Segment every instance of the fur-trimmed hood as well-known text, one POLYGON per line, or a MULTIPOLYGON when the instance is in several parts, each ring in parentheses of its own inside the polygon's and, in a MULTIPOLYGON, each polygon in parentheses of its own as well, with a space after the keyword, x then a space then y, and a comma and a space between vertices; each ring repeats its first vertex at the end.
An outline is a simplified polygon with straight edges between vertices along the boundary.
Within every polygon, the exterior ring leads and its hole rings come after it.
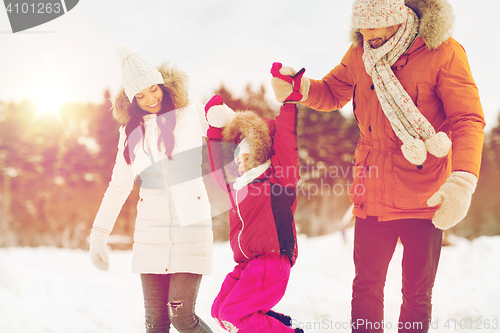
MULTIPOLYGON (((419 18, 419 36, 421 36, 427 47, 431 50, 436 49, 450 37, 454 20, 454 16, 452 8, 448 0, 405 0, 405 5, 413 10, 419 18)), ((351 41, 354 46, 362 46, 363 38, 358 29, 352 27, 351 34, 351 41)))
MULTIPOLYGON (((163 85, 167 90, 174 105, 175 109, 181 108, 187 106, 188 102, 187 89, 187 76, 181 69, 174 65, 167 63, 162 63, 157 69, 161 74, 164 81, 163 85)), ((129 111, 131 104, 128 99, 123 88, 122 87, 115 99, 113 107, 113 116, 120 125, 126 125, 131 119, 129 111)))
MULTIPOLYGON (((224 142, 233 143, 226 146, 224 153, 224 159, 227 165, 233 158, 236 146, 245 138, 248 140, 251 152, 246 162, 246 171, 265 163, 269 158, 271 154, 272 137, 274 133, 275 123, 273 119, 262 118, 252 111, 242 111, 236 113, 235 117, 229 124, 225 126, 222 134, 224 142)), ((239 175, 236 173, 231 175, 227 175, 229 181, 233 181, 239 175)))

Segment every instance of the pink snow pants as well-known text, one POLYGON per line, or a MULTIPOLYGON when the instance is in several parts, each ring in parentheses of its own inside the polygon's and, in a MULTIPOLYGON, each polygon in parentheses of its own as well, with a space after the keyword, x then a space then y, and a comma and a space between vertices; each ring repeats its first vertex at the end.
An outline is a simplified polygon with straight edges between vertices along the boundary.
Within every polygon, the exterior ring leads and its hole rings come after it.
POLYGON ((211 314, 226 331, 239 333, 252 332, 268 332, 277 333, 284 332, 291 333, 295 330, 286 326, 276 319, 265 314, 279 302, 284 295, 290 274, 291 264, 288 256, 271 255, 257 257, 247 262, 238 264, 231 273, 227 275, 222 285, 221 289, 212 306, 211 314))

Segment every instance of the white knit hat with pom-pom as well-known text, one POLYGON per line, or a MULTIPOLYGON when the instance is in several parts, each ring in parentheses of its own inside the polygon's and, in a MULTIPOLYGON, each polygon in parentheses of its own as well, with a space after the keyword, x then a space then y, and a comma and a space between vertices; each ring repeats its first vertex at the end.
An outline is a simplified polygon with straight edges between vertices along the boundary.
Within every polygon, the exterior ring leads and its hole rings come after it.
POLYGON ((122 78, 122 82, 126 95, 131 103, 136 94, 145 89, 156 84, 160 84, 164 83, 162 75, 151 63, 136 52, 132 46, 128 45, 123 45, 118 48, 117 53, 121 66, 122 78))

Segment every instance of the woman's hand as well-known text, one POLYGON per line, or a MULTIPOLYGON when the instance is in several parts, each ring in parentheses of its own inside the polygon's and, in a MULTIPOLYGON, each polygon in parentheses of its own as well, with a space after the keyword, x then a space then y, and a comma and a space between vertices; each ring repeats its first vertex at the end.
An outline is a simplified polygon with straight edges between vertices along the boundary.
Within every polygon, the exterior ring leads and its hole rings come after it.
POLYGON ((106 249, 107 241, 109 233, 102 229, 98 228, 93 228, 90 237, 90 258, 93 265, 98 269, 106 272, 109 268, 109 256, 106 249))

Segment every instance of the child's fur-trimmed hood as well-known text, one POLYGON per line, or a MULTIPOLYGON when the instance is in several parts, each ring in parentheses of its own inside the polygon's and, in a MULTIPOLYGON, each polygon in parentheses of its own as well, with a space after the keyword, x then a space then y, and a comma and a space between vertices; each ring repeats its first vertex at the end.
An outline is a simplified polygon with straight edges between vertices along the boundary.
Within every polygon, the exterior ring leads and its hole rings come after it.
MULTIPOLYGON (((187 89, 187 76, 178 66, 167 63, 163 63, 157 68, 164 80, 163 86, 168 92, 173 103, 175 109, 181 108, 187 106, 188 102, 187 89)), ((129 111, 131 104, 128 99, 123 88, 123 86, 115 99, 113 107, 113 116, 120 125, 126 125, 131 119, 129 111)))
MULTIPOLYGON (((272 142, 271 137, 273 136, 275 123, 273 119, 264 119, 259 116, 253 111, 242 111, 236 113, 234 118, 224 129, 222 133, 223 141, 231 143, 223 153, 227 165, 233 159, 236 146, 245 138, 248 140, 251 152, 246 161, 246 171, 264 163, 268 160, 272 151, 272 142)), ((237 171, 232 174, 227 175, 229 181, 231 182, 238 177, 237 171)))
MULTIPOLYGON (((428 49, 432 50, 436 49, 450 37, 454 20, 454 16, 452 8, 448 0, 405 0, 405 5, 413 10, 419 18, 419 32, 418 36, 422 37, 428 49)), ((362 46, 363 38, 358 29, 352 27, 351 32, 351 41, 354 46, 362 46)))

